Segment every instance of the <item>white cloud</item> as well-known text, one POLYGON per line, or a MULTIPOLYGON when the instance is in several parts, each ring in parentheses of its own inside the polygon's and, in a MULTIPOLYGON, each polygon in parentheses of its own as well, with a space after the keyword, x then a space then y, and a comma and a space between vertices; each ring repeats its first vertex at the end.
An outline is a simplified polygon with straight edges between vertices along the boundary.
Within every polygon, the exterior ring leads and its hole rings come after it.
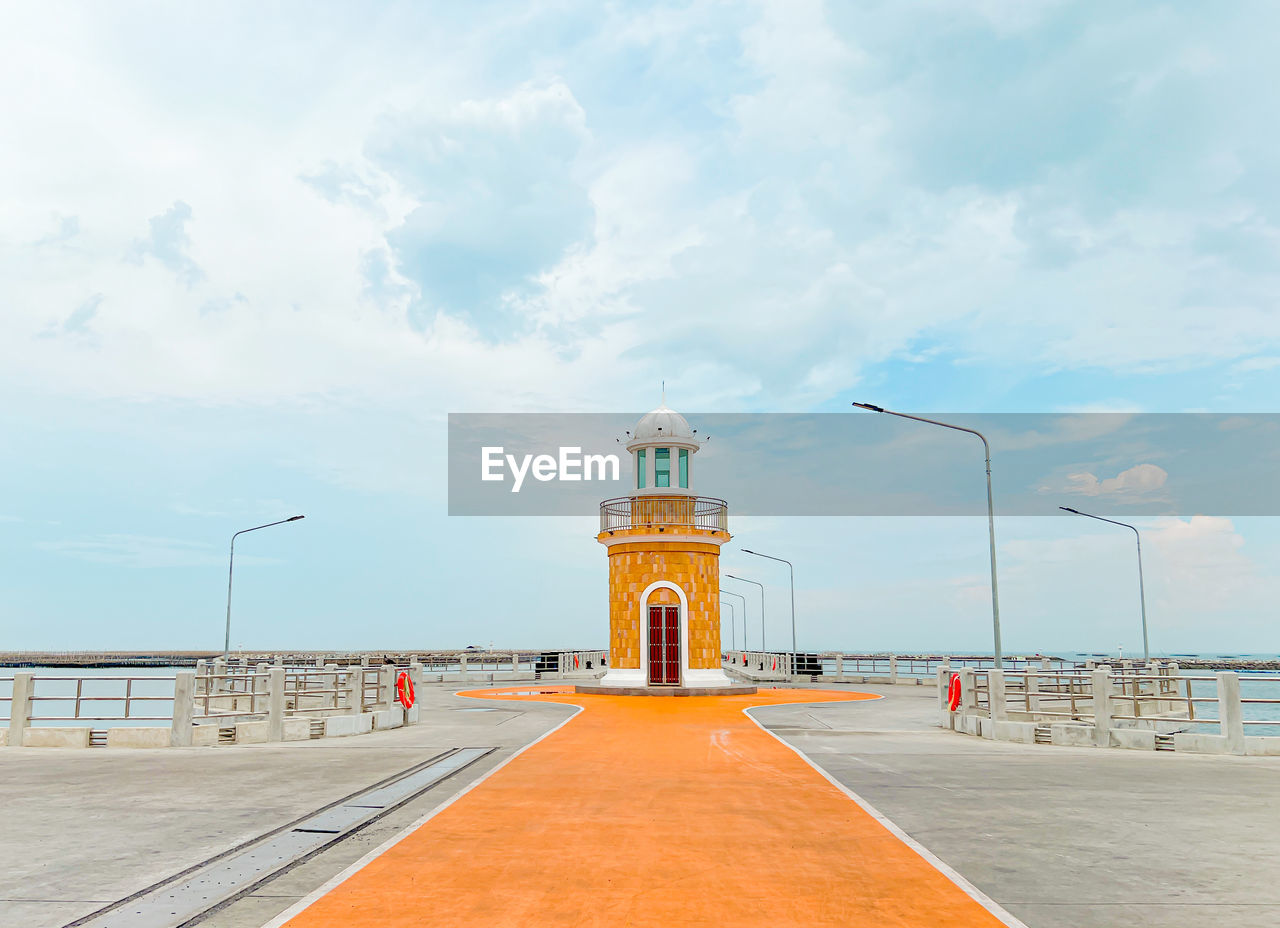
POLYGON ((1067 478, 1068 484, 1062 488, 1064 492, 1093 496, 1125 494, 1127 495, 1148 494, 1165 486, 1168 476, 1167 471, 1156 465, 1143 463, 1122 471, 1115 476, 1100 480, 1096 475, 1088 472, 1069 474, 1067 478))

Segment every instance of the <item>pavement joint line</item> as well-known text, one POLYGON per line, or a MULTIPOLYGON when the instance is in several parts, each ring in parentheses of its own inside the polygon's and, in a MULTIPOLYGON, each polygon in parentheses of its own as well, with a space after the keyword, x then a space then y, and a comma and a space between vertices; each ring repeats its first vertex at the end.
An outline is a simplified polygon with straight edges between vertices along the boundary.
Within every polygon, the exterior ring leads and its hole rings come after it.
POLYGON ((333 844, 355 834, 408 801, 492 752, 494 748, 455 747, 437 753, 428 758, 292 820, 285 824, 248 840, 66 924, 64 928, 88 925, 107 918, 109 924, 119 910, 139 902, 146 904, 146 897, 155 896, 170 888, 179 891, 202 871, 229 863, 238 856, 252 855, 293 834, 322 834, 332 839, 268 871, 260 879, 254 879, 232 895, 217 901, 194 916, 172 924, 179 925, 194 924, 218 909, 304 862, 333 844), (468 751, 483 752, 410 794, 380 807, 382 811, 369 810, 372 814, 341 831, 319 831, 297 827, 313 819, 346 807, 350 800, 390 788, 468 751))
POLYGON ((575 710, 558 724, 535 739, 517 750, 456 794, 430 810, 424 815, 307 894, 299 898, 297 902, 263 925, 262 928, 278 928, 351 877, 475 789, 514 760, 565 726, 582 712, 584 706, 567 704, 575 710))
POLYGON ((742 709, 743 714, 762 731, 794 753, 804 762, 896 837, 994 917, 1010 928, 1028 928, 1028 926, 912 837, 872 805, 798 749, 759 722, 753 715, 753 706, 742 709))
POLYGON ((88 914, 67 924, 64 928, 71 928, 148 893, 158 890, 202 868, 253 846, 286 831, 319 813, 326 811, 375 788, 388 785, 456 752, 457 747, 445 750, 384 779, 295 818, 281 826, 249 839, 165 878, 121 899, 113 901, 108 907, 88 914))

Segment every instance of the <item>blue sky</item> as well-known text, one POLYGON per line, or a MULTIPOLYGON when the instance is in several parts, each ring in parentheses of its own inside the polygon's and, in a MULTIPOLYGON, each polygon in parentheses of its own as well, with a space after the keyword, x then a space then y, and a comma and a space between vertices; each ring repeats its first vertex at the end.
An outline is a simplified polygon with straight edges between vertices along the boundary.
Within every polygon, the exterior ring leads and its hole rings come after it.
MULTIPOLYGON (((79 5, 6 7, 0 20, 0 648, 214 647, 220 644, 227 538, 236 529, 305 511, 307 521, 255 534, 242 543, 233 641, 254 646, 599 645, 605 639, 604 554, 591 537, 593 519, 450 519, 445 513, 445 416, 450 412, 644 412, 663 381, 676 408, 736 412, 844 412, 853 399, 922 412, 1273 412, 1280 381, 1280 175, 1273 4, 928 3, 614 3, 79 5)), ((855 648, 987 647, 985 525, 962 519, 743 519, 734 526, 746 546, 796 555, 801 645, 855 648)), ((1156 650, 1280 650, 1272 604, 1280 593, 1280 536, 1271 520, 1193 512, 1146 521, 1149 601, 1156 650)), ((1083 520, 1006 518, 999 525, 1007 645, 1015 649, 1136 647, 1131 540, 1083 520)), ((770 583, 768 618, 786 628, 786 586, 758 562, 751 568, 770 583)))

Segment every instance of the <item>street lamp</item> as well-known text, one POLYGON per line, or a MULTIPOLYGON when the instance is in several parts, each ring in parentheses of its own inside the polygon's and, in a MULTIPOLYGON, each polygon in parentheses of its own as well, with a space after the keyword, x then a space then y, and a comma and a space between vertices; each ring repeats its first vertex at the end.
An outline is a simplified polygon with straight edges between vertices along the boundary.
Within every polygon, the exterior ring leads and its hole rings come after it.
POLYGON ((995 541, 989 444, 985 436, 977 430, 910 414, 892 411, 868 403, 852 403, 853 406, 876 412, 927 423, 972 434, 980 438, 984 446, 987 490, 991 579, 994 641, 994 666, 999 670, 1002 666, 1001 634, 1000 629, 995 541))
POLYGON ((733 604, 725 601, 721 600, 721 605, 727 605, 731 611, 731 650, 736 650, 736 611, 733 604))
POLYGON ((791 613, 792 648, 792 658, 794 662, 797 649, 796 638, 796 626, 794 600, 794 573, 793 566, 790 561, 780 558, 763 554, 747 549, 740 549, 745 553, 784 563, 789 567, 790 575, 791 613))
POLYGON ((230 550, 226 620, 226 626, 223 657, 225 661, 229 657, 230 627, 231 619, 231 603, 235 540, 238 535, 290 522, 294 522, 306 518, 302 514, 287 519, 258 526, 239 531, 233 534, 231 538, 230 550))
POLYGON ((761 602, 761 648, 762 652, 767 650, 765 642, 765 606, 764 585, 759 582, 740 577, 730 574, 725 574, 726 577, 755 585, 760 588, 761 602))
POLYGON ((721 588, 720 593, 723 596, 732 596, 742 600, 741 604, 744 611, 743 627, 744 647, 744 652, 749 646, 747 640, 747 605, 745 596, 741 594, 721 588))
POLYGON ((1125 527, 1134 531, 1137 545, 1137 554, 1143 639, 1144 645, 1144 662, 1149 663, 1150 659, 1148 640, 1148 631, 1141 554, 1140 534, 1137 528, 1132 525, 1083 512, 1069 507, 1061 506, 1057 508, 1066 512, 1125 527))

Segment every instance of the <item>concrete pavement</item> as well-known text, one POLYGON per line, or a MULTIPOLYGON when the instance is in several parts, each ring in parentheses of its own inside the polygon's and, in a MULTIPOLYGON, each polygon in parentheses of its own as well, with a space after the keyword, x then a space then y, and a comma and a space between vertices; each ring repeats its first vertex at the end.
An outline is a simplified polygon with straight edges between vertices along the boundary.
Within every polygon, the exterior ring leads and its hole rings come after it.
POLYGON ((1173 928, 1249 928, 1276 925, 1280 913, 1280 758, 1212 756, 1015 744, 981 740, 932 727, 938 706, 933 689, 860 685, 853 689, 887 694, 882 702, 756 710, 756 718, 832 774, 1032 928, 1111 928, 1116 925, 1173 928))

